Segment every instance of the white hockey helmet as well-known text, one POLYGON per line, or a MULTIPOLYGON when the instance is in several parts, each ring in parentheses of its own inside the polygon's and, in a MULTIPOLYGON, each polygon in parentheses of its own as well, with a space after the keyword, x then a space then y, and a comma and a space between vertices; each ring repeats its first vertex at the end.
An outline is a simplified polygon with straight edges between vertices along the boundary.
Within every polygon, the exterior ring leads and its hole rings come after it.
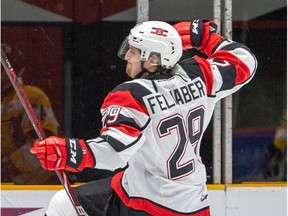
POLYGON ((148 60, 153 53, 159 56, 160 60, 157 64, 165 68, 171 68, 178 62, 182 55, 182 42, 180 37, 178 33, 174 27, 167 23, 162 21, 148 21, 137 24, 131 31, 129 35, 123 42, 118 52, 118 56, 124 60, 125 55, 129 48, 129 45, 139 49, 141 52, 140 60, 138 60, 142 62, 148 60))

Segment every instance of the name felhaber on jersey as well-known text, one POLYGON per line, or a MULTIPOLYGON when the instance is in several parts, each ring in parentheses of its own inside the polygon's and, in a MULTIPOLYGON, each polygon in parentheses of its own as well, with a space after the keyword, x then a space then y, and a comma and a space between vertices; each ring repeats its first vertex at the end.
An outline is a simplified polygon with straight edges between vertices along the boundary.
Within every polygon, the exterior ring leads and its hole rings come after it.
MULTIPOLYGON (((167 92, 163 92, 150 95, 143 97, 143 99, 150 115, 158 114, 168 109, 174 108, 175 106, 179 105, 183 105, 196 100, 206 95, 206 91, 205 87, 203 83, 200 79, 195 79, 188 82, 190 84, 183 85, 169 91, 168 95, 167 92)), ((170 78, 175 80, 175 77, 170 78)))

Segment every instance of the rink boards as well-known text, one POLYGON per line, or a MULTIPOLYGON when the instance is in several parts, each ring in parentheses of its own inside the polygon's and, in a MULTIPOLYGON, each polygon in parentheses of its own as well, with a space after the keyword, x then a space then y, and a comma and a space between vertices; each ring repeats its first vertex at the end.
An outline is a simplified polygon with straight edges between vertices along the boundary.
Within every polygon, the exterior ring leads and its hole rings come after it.
MULTIPOLYGON (((287 216, 287 184, 283 183, 250 183, 248 184, 215 185, 208 185, 209 194, 211 206, 211 216, 253 216, 257 215, 266 216, 287 216)), ((5 215, 14 216, 18 215, 29 216, 36 216, 43 215, 50 199, 56 191, 62 189, 61 185, 57 186, 37 185, 23 186, 7 185, 1 184, 1 215, 5 215)))

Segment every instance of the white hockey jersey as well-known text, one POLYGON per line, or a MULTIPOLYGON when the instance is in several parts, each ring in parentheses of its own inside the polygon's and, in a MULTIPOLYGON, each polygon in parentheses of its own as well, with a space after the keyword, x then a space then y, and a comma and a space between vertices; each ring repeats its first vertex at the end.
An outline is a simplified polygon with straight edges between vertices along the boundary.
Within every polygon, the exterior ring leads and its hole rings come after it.
POLYGON ((156 79, 139 79, 123 83, 115 88, 106 98, 101 109, 103 126, 100 137, 86 141, 94 155, 96 162, 96 168, 113 170, 128 165, 125 170, 116 174, 112 180, 112 187, 126 205, 137 210, 143 210, 153 215, 189 215, 200 216, 209 215, 209 206, 206 185, 206 174, 205 167, 201 161, 200 150, 201 138, 211 118, 216 102, 222 98, 233 93, 250 81, 254 74, 257 66, 257 62, 254 56, 247 47, 242 44, 227 40, 216 34, 211 36, 204 50, 209 59, 197 57, 189 58, 177 64, 171 76, 164 73, 164 77, 154 75, 156 79))

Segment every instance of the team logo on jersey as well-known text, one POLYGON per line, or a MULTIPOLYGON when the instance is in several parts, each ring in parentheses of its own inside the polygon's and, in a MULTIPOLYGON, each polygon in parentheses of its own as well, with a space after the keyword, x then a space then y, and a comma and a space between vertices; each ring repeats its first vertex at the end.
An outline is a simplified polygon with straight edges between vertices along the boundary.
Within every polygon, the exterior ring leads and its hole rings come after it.
POLYGON ((200 202, 201 201, 202 202, 208 198, 208 194, 201 194, 200 202))
POLYGON ((159 36, 162 36, 167 37, 167 35, 168 31, 161 28, 152 27, 152 29, 151 34, 155 34, 159 36))

